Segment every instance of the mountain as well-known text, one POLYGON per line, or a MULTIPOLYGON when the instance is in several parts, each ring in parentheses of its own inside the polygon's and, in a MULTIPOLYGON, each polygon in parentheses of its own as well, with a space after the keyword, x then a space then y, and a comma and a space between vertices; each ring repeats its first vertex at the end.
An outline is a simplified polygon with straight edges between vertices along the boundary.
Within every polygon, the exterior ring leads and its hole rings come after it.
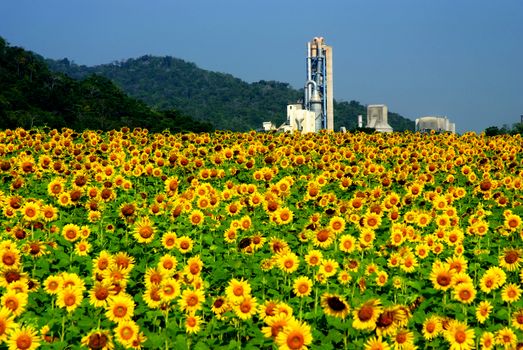
POLYGON ((117 129, 124 126, 133 127, 143 127, 160 132, 167 129, 174 131, 209 131, 213 129, 212 125, 195 120, 174 109, 162 111, 152 109, 145 103, 129 96, 125 93, 110 80, 100 75, 86 75, 80 80, 73 79, 61 73, 52 72, 42 57, 19 47, 12 47, 0 36, 0 129, 22 127, 29 128, 39 126, 58 128, 66 127, 78 130, 88 129, 103 130, 117 129))
MULTIPOLYGON (((303 91, 292 88, 289 84, 275 81, 261 81, 253 83, 245 82, 228 74, 214 72, 202 69, 193 63, 169 56, 161 57, 147 55, 139 58, 126 60, 90 67, 74 64, 67 59, 59 60, 47 60, 50 69, 80 80, 91 74, 101 75, 111 80, 130 95, 158 109, 174 108, 198 120, 210 122, 218 129, 225 129, 240 131, 259 129, 264 121, 271 121, 280 126, 286 119, 286 105, 302 99, 303 91)), ((366 116, 366 107, 356 101, 334 101, 335 130, 344 125, 348 129, 356 129, 358 115, 366 116)), ((389 123, 395 131, 414 130, 414 122, 395 113, 389 113, 389 123)))

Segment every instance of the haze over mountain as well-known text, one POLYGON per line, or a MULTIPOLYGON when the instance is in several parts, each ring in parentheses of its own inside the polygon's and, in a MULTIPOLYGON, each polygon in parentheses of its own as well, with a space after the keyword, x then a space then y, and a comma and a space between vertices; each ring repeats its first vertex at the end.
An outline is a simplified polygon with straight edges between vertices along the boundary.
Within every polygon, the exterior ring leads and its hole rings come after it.
MULTIPOLYGON (((111 80, 130 95, 143 101, 156 109, 168 109, 173 108, 198 120, 210 122, 218 129, 226 129, 236 131, 244 131, 261 128, 263 121, 272 121, 279 127, 286 119, 286 104, 295 103, 303 97, 302 91, 293 88, 287 83, 263 80, 253 83, 247 83, 229 74, 215 72, 202 69, 193 63, 169 56, 160 57, 147 55, 140 57, 91 67, 75 64, 67 59, 46 61, 51 70, 64 73, 73 78, 82 79, 92 74, 101 75, 111 80)), ((357 101, 335 101, 335 130, 339 130, 340 126, 344 126, 348 129, 356 128, 358 115, 366 116, 366 107, 357 101)), ((395 113, 389 113, 389 123, 395 131, 414 130, 414 122, 395 113)))

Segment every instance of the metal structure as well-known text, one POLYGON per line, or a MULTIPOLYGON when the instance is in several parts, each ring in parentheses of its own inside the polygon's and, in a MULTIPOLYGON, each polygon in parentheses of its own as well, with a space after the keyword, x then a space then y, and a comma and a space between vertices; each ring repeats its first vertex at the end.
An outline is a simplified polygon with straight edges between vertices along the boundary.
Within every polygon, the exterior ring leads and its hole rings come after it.
MULTIPOLYGON (((313 132, 317 132, 323 129, 334 130, 333 80, 332 63, 332 47, 325 45, 323 37, 315 37, 313 40, 307 43, 306 72, 306 82, 304 88, 304 96, 303 103, 291 104, 287 106, 287 121, 276 130, 291 131, 299 131, 303 133, 313 132)), ((273 130, 269 124, 264 123, 264 131, 273 130)))
POLYGON ((326 129, 333 130, 334 125, 333 120, 333 93, 332 70, 332 47, 325 45, 323 37, 315 37, 312 41, 307 43, 307 60, 306 81, 304 91, 304 109, 314 112, 315 116, 315 130, 318 131, 322 129, 326 129))

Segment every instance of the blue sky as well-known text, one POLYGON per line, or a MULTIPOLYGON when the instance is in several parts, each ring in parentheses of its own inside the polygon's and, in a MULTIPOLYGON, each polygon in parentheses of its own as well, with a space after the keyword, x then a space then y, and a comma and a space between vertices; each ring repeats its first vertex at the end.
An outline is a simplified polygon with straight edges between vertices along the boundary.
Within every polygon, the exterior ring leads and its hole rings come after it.
MULTIPOLYGON (((457 132, 480 131, 489 126, 516 123, 523 112, 523 0, 504 0, 498 1, 474 0, 322 0, 220 0, 88 0, 1 0, 0 5, 0 33, 11 45, 23 47, 50 58, 68 58, 80 64, 93 65, 146 55, 169 55, 196 63, 200 68, 232 74, 245 81, 274 80, 290 83, 294 88, 301 88, 305 81, 305 44, 315 36, 323 36, 327 44, 333 46, 334 95, 337 100, 356 100, 364 104, 387 104, 389 109, 411 119, 426 115, 444 115, 457 124, 457 132)), ((282 121, 286 112, 282 105, 282 121)))

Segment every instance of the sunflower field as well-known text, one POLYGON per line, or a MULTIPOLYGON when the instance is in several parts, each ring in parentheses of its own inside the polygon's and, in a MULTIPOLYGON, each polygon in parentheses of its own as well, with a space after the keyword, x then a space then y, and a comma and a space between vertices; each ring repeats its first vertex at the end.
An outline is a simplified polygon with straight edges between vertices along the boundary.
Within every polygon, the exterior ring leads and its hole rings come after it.
POLYGON ((517 349, 523 344, 523 148, 522 136, 502 136, 402 133, 380 134, 346 133, 290 134, 217 132, 200 134, 151 134, 147 130, 122 128, 111 132, 37 129, 0 130, 0 349, 356 349, 517 349))

